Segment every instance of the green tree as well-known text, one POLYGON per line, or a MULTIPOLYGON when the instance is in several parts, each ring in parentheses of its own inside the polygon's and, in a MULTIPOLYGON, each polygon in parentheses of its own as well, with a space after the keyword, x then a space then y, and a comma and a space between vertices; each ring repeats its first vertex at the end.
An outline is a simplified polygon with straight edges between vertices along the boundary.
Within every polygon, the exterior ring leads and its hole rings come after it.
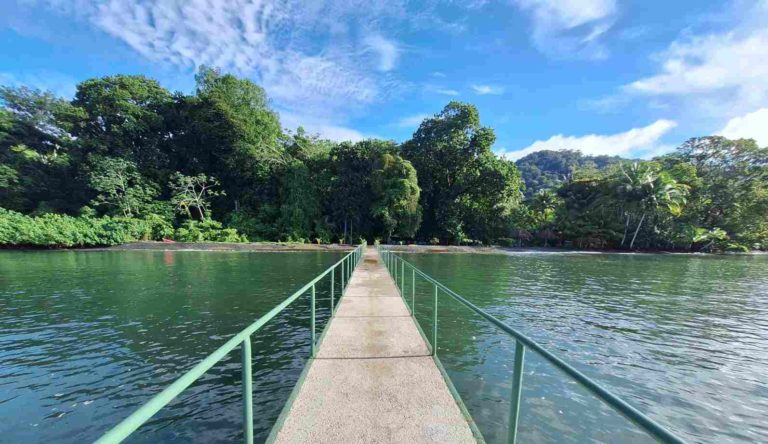
MULTIPOLYGON (((221 198, 214 199, 212 203, 217 212, 226 213, 240 210, 243 206, 248 211, 277 215, 274 209, 278 207, 279 171, 288 161, 281 144, 282 132, 277 114, 271 110, 264 90, 253 82, 203 66, 196 76, 197 88, 195 96, 177 96, 165 116, 173 136, 169 143, 168 151, 173 153, 172 168, 185 174, 206 173, 219 178, 229 200, 221 198)), ((277 220, 272 219, 267 222, 273 226, 277 220)))
POLYGON ((72 135, 76 137, 78 150, 83 159, 92 154, 125 159, 135 163, 142 173, 159 180, 159 170, 167 168, 168 157, 161 146, 168 133, 164 118, 165 109, 169 106, 172 100, 171 94, 156 81, 142 76, 116 75, 97 79, 86 80, 78 85, 76 94, 72 104, 75 108, 64 116, 66 127, 72 135))
POLYGON ((171 178, 169 185, 172 194, 171 201, 178 213, 186 215, 192 219, 192 209, 194 209, 198 218, 202 221, 206 221, 206 217, 210 217, 210 199, 223 195, 224 191, 217 190, 220 184, 216 178, 202 174, 191 176, 184 175, 177 171, 171 178))
POLYGON ((121 158, 101 157, 92 157, 89 175, 89 184, 98 194, 91 202, 93 206, 112 208, 108 213, 121 215, 125 217, 136 217, 147 213, 147 208, 158 193, 157 186, 143 178, 133 162, 121 158))
POLYGON ((679 215, 686 201, 687 187, 678 183, 666 172, 659 172, 653 163, 646 162, 635 162, 627 167, 623 166, 619 167, 621 172, 616 179, 616 192, 620 200, 624 205, 626 217, 626 223, 621 245, 623 246, 626 239, 630 216, 635 212, 635 218, 640 217, 628 247, 632 249, 643 223, 650 214, 655 214, 662 210, 666 210, 673 215, 679 215))
POLYGON ((351 239, 355 233, 365 236, 372 232, 372 220, 370 216, 370 204, 375 200, 370 184, 375 162, 382 155, 388 153, 392 154, 397 151, 397 147, 393 142, 373 139, 369 139, 355 143, 343 142, 330 150, 331 180, 329 191, 329 211, 335 226, 345 240, 351 239))
POLYGON ((760 148, 752 139, 731 140, 718 136, 689 139, 678 150, 678 155, 695 167, 697 176, 701 179, 695 195, 699 213, 699 225, 707 229, 722 228, 731 238, 750 246, 755 243, 768 243, 768 148, 760 148))
POLYGON ((468 236, 487 242, 503 234, 508 217, 522 199, 520 175, 513 163, 496 157, 490 149, 496 139, 493 130, 480 125, 479 113, 473 105, 452 101, 439 114, 424 120, 412 138, 402 145, 403 156, 412 162, 418 173, 422 191, 420 200, 425 216, 418 235, 423 239, 437 238, 450 243, 463 242, 468 236))
POLYGON ((0 206, 26 213, 73 212, 88 200, 85 196, 86 187, 82 182, 69 156, 69 149, 73 141, 62 128, 59 116, 70 108, 69 104, 49 93, 23 87, 19 88, 0 87, 0 99, 5 109, 0 110, 0 162, 9 178, 13 176, 12 183, 0 192, 0 206))
POLYGON ((374 199, 371 205, 371 214, 381 225, 384 232, 386 241, 389 243, 393 234, 401 238, 413 238, 421 222, 421 210, 419 203, 420 189, 418 185, 417 174, 410 162, 397 155, 384 152, 375 163, 371 179, 371 185, 374 199))
POLYGON ((555 190, 563 183, 572 178, 575 172, 582 169, 601 171, 612 165, 619 163, 624 160, 617 156, 586 156, 575 150, 541 150, 525 156, 515 162, 525 183, 525 192, 526 198, 531 198, 539 191, 544 189, 555 190))

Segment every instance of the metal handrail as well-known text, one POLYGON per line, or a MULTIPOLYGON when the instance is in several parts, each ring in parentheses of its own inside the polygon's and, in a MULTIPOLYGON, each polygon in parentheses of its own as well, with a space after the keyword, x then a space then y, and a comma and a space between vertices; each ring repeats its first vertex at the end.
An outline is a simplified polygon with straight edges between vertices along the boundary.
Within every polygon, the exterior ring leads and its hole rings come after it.
POLYGON ((660 442, 671 443, 682 443, 686 442, 671 432, 561 359, 544 348, 534 340, 481 309, 422 271, 390 250, 378 247, 379 254, 395 282, 402 297, 405 298, 404 289, 405 266, 411 267, 411 295, 412 299, 411 314, 415 317, 415 278, 417 274, 434 285, 434 296, 432 353, 435 357, 437 353, 437 323, 438 289, 478 314, 515 339, 516 343, 513 371, 512 398, 508 441, 512 443, 516 442, 521 398, 525 348, 533 350, 550 363, 574 379, 594 395, 640 427, 660 442))
POLYGON ((159 393, 98 439, 95 443, 104 444, 120 443, 181 393, 239 345, 242 345, 244 438, 247 444, 253 444, 252 372, 251 365, 251 344, 249 337, 311 288, 311 358, 315 357, 316 349, 315 312, 315 286, 319 281, 330 273, 331 277, 331 318, 334 313, 334 290, 336 269, 340 267, 341 289, 340 301, 353 271, 362 259, 366 244, 363 243, 260 318, 237 334, 159 393))

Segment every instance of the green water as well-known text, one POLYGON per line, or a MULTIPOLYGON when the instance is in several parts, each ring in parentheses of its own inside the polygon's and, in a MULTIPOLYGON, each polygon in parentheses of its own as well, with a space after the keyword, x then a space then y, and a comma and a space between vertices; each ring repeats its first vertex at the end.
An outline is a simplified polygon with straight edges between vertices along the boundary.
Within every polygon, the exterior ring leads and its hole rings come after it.
MULTIPOLYGON (((403 255, 407 259, 477 305, 525 333, 687 441, 728 443, 743 442, 768 442, 768 256, 702 256, 531 253, 503 255, 431 254, 403 255)), ((438 354, 487 441, 506 442, 514 342, 466 308, 441 295, 438 308, 438 354)), ((531 351, 526 356, 519 442, 650 442, 647 436, 531 351)), ((433 288, 416 283, 416 313, 424 331, 432 332, 433 288)))
MULTIPOLYGON (((91 442, 231 337, 340 258, 338 253, 159 252, 139 251, 87 252, 0 252, 0 442, 91 442)), ((240 355, 234 352, 130 438, 128 442, 229 442, 242 438, 240 355)), ((253 337, 253 373, 255 430, 257 438, 263 441, 295 383, 307 357, 309 348, 309 296, 302 298, 253 337)), ((319 325, 327 318, 327 281, 318 289, 319 325)))
MULTIPOLYGON (((89 442, 102 434, 234 334, 341 257, 332 253, 291 253, 96 251, 92 252, 0 252, 0 442, 89 442)), ((483 308, 526 333, 687 440, 694 442, 768 442, 768 257, 569 254, 534 254, 505 255, 407 255, 420 267, 483 308)), ((463 307, 440 296, 438 353, 488 442, 505 442, 514 342, 463 307)), ((529 351, 526 361, 520 432, 521 442, 648 442, 646 436, 529 351)), ((241 438, 240 356, 236 351, 139 431, 129 442, 230 442, 241 438)), ((309 347, 308 297, 303 298, 253 338, 255 424, 257 439, 265 438, 304 366, 309 347)), ((425 331, 431 332, 432 288, 417 284, 417 315, 425 331)), ((318 289, 320 326, 327 317, 327 282, 318 289)))

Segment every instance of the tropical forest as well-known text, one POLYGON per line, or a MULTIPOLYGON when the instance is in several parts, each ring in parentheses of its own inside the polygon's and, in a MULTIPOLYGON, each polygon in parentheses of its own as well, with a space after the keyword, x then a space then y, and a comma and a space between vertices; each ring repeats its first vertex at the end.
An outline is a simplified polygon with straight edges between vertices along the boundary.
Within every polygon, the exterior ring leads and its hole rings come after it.
POLYGON ((145 76, 118 75, 81 81, 72 100, 23 86, 0 87, 0 245, 7 247, 83 247, 115 245, 132 241, 357 243, 368 242, 628 250, 661 250, 695 252, 768 250, 768 150, 751 139, 732 140, 712 135, 689 138, 672 153, 649 159, 581 155, 578 145, 536 152, 514 161, 494 153, 495 130, 484 125, 474 105, 454 101, 424 120, 408 141, 372 139, 350 142, 327 141, 300 128, 284 129, 263 88, 251 81, 204 66, 197 72, 195 94, 172 92, 145 76))

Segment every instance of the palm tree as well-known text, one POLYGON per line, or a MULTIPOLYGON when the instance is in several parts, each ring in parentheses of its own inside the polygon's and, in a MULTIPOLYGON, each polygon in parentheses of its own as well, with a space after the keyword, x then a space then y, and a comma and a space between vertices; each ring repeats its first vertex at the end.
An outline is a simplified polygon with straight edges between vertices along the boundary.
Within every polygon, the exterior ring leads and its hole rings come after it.
POLYGON ((539 190, 533 197, 530 204, 530 207, 534 214, 538 231, 538 236, 544 240, 544 247, 548 246, 548 241, 557 237, 552 229, 556 209, 559 203, 559 199, 557 195, 549 189, 544 190, 539 190))
POLYGON ((621 245, 623 246, 626 238, 632 211, 640 212, 640 219, 635 229, 629 248, 632 249, 638 234, 648 214, 664 209, 677 216, 686 202, 687 186, 677 183, 672 177, 665 173, 657 173, 652 164, 635 162, 628 168, 621 167, 621 173, 616 191, 619 198, 626 203, 625 212, 626 218, 624 238, 621 245))

